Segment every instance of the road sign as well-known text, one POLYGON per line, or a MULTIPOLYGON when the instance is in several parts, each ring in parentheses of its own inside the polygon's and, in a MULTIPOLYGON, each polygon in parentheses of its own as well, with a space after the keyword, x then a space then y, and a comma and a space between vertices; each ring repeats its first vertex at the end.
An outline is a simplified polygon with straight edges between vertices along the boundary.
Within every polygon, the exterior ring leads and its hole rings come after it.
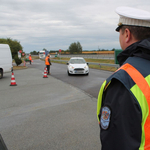
POLYGON ((19 50, 19 53, 22 53, 22 50, 19 50))
POLYGON ((61 49, 59 49, 59 52, 61 52, 61 49))

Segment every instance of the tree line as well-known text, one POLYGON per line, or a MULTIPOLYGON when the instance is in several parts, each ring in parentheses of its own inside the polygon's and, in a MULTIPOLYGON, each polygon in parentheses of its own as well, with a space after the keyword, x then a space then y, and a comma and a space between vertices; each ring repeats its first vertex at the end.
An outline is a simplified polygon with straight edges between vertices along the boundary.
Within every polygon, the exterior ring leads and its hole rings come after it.
POLYGON ((19 41, 11 39, 12 38, 3 39, 5 38, 0 38, 0 43, 3 44, 8 44, 10 48, 12 55, 12 57, 15 61, 17 66, 21 64, 22 62, 22 60, 18 58, 18 51, 23 49, 23 48, 20 43, 19 41))
MULTIPOLYGON (((60 51, 64 54, 68 52, 71 54, 82 54, 83 49, 80 43, 81 42, 74 42, 73 44, 72 42, 67 50, 62 50, 60 51)), ((110 50, 103 49, 100 49, 96 50, 89 50, 92 51, 110 51, 110 50)), ((59 53, 59 50, 51 50, 48 52, 53 53, 59 53)), ((30 53, 33 55, 37 55, 39 52, 34 51, 30 53)), ((114 47, 111 51, 114 51, 115 49, 114 47)), ((43 50, 48 50, 44 48, 43 48, 43 50)), ((90 51, 88 50, 83 50, 86 51, 90 51)))
MULTIPOLYGON (((14 40, 10 38, 4 39, 5 38, 0 38, 0 43, 3 44, 8 44, 11 50, 12 56, 12 57, 15 61, 17 65, 22 62, 21 59, 19 61, 18 55, 18 51, 21 50, 22 50, 23 53, 23 48, 19 41, 18 40, 14 40)), ((82 54, 82 50, 83 50, 81 45, 79 41, 76 42, 73 43, 72 42, 67 50, 61 50, 63 53, 68 52, 71 54, 82 54)), ((40 53, 38 52, 34 50, 35 51, 33 51, 29 53, 33 55, 37 55, 40 53)), ((59 50, 51 50, 48 52, 54 53, 59 52, 59 50)), ((100 50, 100 49, 97 51, 104 51, 104 49, 100 50)), ((44 47, 43 50, 46 50, 44 47)), ((114 49, 111 50, 114 51, 114 49)), ((94 49, 93 51, 95 51, 94 49)))
MULTIPOLYGON (((69 47, 66 51, 64 50, 60 50, 63 52, 69 52, 71 54, 81 54, 82 52, 82 47, 80 43, 81 42, 73 42, 75 43, 71 43, 69 47)), ((54 53, 59 52, 59 50, 51 50, 48 52, 54 53)), ((32 55, 36 55, 39 53, 35 51, 32 51, 31 53, 32 55)), ((48 49, 43 48, 44 51, 48 49)))
POLYGON ((12 55, 13 60, 17 54, 18 57, 18 51, 23 49, 23 48, 20 43, 19 41, 11 39, 12 38, 3 39, 5 38, 0 38, 0 43, 3 44, 8 44, 10 48, 12 55))

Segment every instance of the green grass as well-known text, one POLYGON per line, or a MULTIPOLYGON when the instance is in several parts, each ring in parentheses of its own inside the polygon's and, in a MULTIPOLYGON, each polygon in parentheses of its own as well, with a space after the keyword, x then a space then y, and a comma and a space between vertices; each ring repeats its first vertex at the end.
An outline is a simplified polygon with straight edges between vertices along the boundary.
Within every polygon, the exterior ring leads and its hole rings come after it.
MULTIPOLYGON (((86 61, 89 62, 101 63, 105 63, 114 64, 114 60, 106 59, 95 59, 85 58, 86 61)), ((65 60, 69 61, 70 58, 62 58, 56 57, 50 60, 65 60)))
POLYGON ((114 60, 104 59, 84 59, 88 62, 92 62, 99 63, 105 63, 114 64, 114 60))
POLYGON ((94 65, 89 65, 89 68, 102 70, 111 71, 113 72, 117 70, 115 67, 104 66, 94 65))
POLYGON ((39 59, 39 56, 32 56, 31 54, 31 56, 33 60, 38 59, 39 59))

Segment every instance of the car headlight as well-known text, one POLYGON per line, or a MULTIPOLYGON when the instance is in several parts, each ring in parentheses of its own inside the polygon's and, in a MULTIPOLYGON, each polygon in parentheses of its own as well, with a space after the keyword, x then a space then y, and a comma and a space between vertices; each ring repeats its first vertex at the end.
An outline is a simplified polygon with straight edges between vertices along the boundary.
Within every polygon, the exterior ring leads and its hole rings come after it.
POLYGON ((83 68, 88 69, 88 66, 87 65, 83 68))
POLYGON ((70 65, 69 68, 70 69, 74 69, 74 67, 70 65))

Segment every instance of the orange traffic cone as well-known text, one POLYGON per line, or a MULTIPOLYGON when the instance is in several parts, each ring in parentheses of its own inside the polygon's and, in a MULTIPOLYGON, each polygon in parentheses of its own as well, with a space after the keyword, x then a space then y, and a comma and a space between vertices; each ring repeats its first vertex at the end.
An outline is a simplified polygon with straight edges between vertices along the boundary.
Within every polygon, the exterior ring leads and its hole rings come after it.
POLYGON ((16 86, 17 85, 15 81, 14 73, 12 71, 11 82, 10 86, 16 86))
POLYGON ((46 67, 44 70, 44 74, 43 78, 48 78, 46 70, 46 67))

